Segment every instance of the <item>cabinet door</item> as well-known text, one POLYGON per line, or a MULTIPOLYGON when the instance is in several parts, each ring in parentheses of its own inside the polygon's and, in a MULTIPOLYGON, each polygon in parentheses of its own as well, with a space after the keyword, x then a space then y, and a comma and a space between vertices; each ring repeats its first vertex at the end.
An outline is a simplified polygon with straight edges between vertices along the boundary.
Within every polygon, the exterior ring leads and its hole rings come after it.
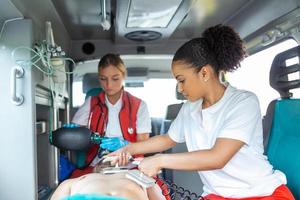
MULTIPOLYGON (((28 20, 15 20, 7 23, 3 29, 2 36, 0 39, 0 81, 0 139, 0 199, 19 200, 32 200, 37 199, 36 154, 35 119, 34 92, 34 80, 33 75, 34 71, 29 67, 23 67, 24 71, 23 78, 16 78, 16 94, 24 96, 24 102, 20 105, 15 105, 12 101, 10 91, 12 86, 11 81, 11 70, 17 65, 11 58, 11 54, 13 49, 20 46, 32 47, 33 39, 32 21, 28 20)), ((18 51, 16 57, 19 59, 29 60, 31 56, 29 51, 18 51)))

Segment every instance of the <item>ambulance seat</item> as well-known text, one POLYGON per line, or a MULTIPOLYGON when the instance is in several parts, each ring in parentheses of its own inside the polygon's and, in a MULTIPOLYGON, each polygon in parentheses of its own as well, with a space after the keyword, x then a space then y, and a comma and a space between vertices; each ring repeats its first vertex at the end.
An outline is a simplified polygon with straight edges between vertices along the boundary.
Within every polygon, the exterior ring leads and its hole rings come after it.
POLYGON ((264 130, 264 136, 265 152, 274 168, 280 170, 286 174, 287 178, 287 184, 296 199, 300 199, 300 158, 299 154, 300 150, 300 99, 292 98, 292 94, 290 90, 293 89, 300 88, 300 67, 299 62, 300 52, 300 46, 288 50, 277 55, 274 59, 271 67, 269 80, 272 88, 279 92, 280 98, 272 101, 269 105, 266 115, 263 120, 264 130), (298 63, 288 66, 286 60, 298 57, 298 63), (288 74, 298 72, 298 79, 290 80, 288 74))
POLYGON ((151 130, 150 137, 157 136, 155 135, 160 135, 161 128, 163 120, 163 118, 153 117, 151 117, 151 130))
POLYGON ((171 104, 167 106, 166 114, 165 118, 162 123, 160 132, 163 134, 167 133, 170 126, 172 122, 177 116, 183 104, 184 99, 185 100, 186 100, 184 96, 180 93, 178 91, 176 85, 176 99, 179 100, 180 100, 183 102, 179 103, 175 104, 171 104))
MULTIPOLYGON (((97 73, 87 73, 83 75, 82 82, 82 93, 86 94, 85 95, 85 99, 86 99, 90 96, 95 96, 99 94, 103 89, 101 87, 99 82, 98 75, 97 73)), ((80 108, 76 107, 71 109, 71 113, 70 114, 71 118, 75 115, 76 111, 80 108)))
POLYGON ((90 96, 96 96, 103 90, 100 86, 99 80, 98 73, 87 73, 83 76, 82 83, 82 90, 85 95, 86 93, 85 99, 89 97, 90 96))
POLYGON ((178 104, 172 104, 167 107, 166 118, 168 120, 174 120, 177 116, 177 115, 181 108, 183 104, 183 101, 187 99, 179 92, 178 91, 177 84, 176 86, 176 98, 177 100, 181 100, 182 102, 178 104))
MULTIPOLYGON (((100 86, 98 75, 98 73, 85 73, 82 80, 82 92, 85 93, 85 99, 86 99, 91 96, 96 96, 103 90, 100 86)), ((75 158, 76 156, 75 163, 76 167, 80 168, 84 166, 85 165, 86 153, 85 151, 76 151, 76 153, 75 158)))

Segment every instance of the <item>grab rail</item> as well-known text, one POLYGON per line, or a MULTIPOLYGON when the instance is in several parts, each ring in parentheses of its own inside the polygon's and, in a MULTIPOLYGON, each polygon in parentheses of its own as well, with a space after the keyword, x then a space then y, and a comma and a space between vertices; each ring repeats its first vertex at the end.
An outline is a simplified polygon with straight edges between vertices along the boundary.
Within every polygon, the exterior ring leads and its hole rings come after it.
POLYGON ((12 68, 11 73, 11 79, 10 77, 11 86, 10 91, 11 95, 11 99, 12 103, 16 105, 17 106, 21 105, 24 101, 24 99, 23 95, 18 95, 16 90, 16 79, 18 78, 22 78, 24 75, 24 69, 22 67, 16 66, 12 68))

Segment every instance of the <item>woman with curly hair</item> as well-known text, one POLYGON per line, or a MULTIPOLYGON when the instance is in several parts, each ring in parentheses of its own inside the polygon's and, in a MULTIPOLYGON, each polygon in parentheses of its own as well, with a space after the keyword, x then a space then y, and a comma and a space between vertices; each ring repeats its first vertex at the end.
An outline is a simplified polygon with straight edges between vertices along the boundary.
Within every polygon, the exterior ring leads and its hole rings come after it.
POLYGON ((211 200, 245 199, 250 200, 260 199, 269 200, 278 199, 294 200, 293 196, 286 186, 286 177, 280 170, 274 170, 264 154, 261 113, 258 99, 255 94, 248 91, 237 89, 224 80, 224 73, 236 70, 246 55, 242 40, 236 32, 229 26, 218 25, 205 30, 201 37, 190 40, 181 46, 175 54, 172 63, 172 72, 178 83, 178 91, 184 95, 188 100, 182 107, 177 117, 172 124, 167 134, 155 137, 143 142, 128 145, 111 154, 119 155, 119 165, 127 162, 128 155, 144 153, 160 152, 173 147, 178 143, 186 142, 187 147, 189 152, 172 154, 159 154, 144 159, 139 166, 140 170, 151 177, 156 174, 163 168, 178 170, 198 171, 200 177, 204 185, 202 195, 211 200))

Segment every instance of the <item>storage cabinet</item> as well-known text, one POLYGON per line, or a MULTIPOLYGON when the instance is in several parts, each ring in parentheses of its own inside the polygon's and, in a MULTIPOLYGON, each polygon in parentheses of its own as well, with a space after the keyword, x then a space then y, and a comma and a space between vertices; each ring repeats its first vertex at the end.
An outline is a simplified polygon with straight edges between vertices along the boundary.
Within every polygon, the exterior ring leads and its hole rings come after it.
MULTIPOLYGON (((23 77, 16 79, 15 94, 24 96, 24 101, 19 105, 13 104, 11 96, 11 91, 12 87, 11 83, 12 71, 18 64, 11 58, 11 54, 14 48, 22 46, 32 48, 34 43, 39 39, 33 37, 38 35, 34 28, 31 20, 24 19, 8 22, 3 30, 0 40, 0 89, 1 93, 0 104, 0 186, 0 199, 19 200, 32 200, 43 199, 43 188, 55 188, 58 183, 58 166, 59 154, 58 150, 49 144, 49 134, 50 128, 55 129, 61 124, 69 121, 69 100, 66 91, 60 91, 55 89, 51 91, 49 85, 42 72, 31 66, 18 66, 23 68, 24 72, 23 77), (54 103, 53 99, 53 95, 57 97, 54 103)), ((30 60, 33 56, 32 52, 23 50, 18 52, 17 59, 22 60, 30 60)))

